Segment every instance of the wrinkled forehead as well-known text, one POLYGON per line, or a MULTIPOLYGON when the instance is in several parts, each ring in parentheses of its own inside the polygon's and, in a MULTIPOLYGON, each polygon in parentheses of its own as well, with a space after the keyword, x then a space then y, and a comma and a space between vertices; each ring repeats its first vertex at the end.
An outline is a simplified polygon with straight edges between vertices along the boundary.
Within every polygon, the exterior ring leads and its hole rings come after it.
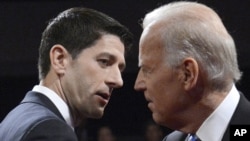
POLYGON ((157 51, 162 50, 163 45, 162 36, 160 31, 162 28, 161 29, 162 24, 160 23, 152 23, 152 24, 144 28, 143 32, 142 32, 139 44, 139 49, 142 51, 147 51, 145 52, 152 51, 157 51))
MULTIPOLYGON (((161 35, 159 29, 160 31, 159 25, 151 25, 153 26, 148 26, 145 28, 144 29, 141 35, 139 46, 139 61, 141 61, 147 59, 151 58, 151 59, 155 58, 159 58, 164 52, 164 48, 161 35)), ((142 62, 139 62, 139 63, 140 64, 142 62)))

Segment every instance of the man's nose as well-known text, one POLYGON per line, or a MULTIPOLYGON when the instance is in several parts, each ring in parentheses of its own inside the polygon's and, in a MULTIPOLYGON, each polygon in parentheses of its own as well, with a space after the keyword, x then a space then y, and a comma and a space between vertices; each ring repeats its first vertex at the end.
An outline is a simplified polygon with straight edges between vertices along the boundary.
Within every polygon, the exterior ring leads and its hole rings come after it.
POLYGON ((142 76, 141 71, 139 71, 139 72, 136 79, 134 86, 134 89, 137 91, 143 91, 147 88, 144 86, 146 86, 142 76))
POLYGON ((123 86, 123 81, 121 73, 122 72, 118 69, 113 70, 115 71, 110 72, 110 74, 107 79, 107 83, 109 83, 109 85, 113 88, 119 88, 123 86))

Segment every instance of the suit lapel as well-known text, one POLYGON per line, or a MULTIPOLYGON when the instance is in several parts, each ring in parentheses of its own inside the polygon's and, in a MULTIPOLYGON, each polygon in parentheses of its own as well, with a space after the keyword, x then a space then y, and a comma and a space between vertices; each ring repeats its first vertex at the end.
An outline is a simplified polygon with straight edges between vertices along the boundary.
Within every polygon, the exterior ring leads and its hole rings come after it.
POLYGON ((249 121, 250 114, 249 107, 250 109, 250 104, 246 97, 241 93, 240 94, 240 100, 233 115, 228 127, 223 137, 222 141, 228 141, 230 136, 230 125, 250 125, 250 119, 249 121))
POLYGON ((32 91, 29 91, 24 98, 21 103, 21 104, 24 103, 35 103, 41 105, 45 107, 54 113, 60 118, 65 121, 63 117, 59 111, 49 98, 48 98, 44 95, 40 93, 32 91))

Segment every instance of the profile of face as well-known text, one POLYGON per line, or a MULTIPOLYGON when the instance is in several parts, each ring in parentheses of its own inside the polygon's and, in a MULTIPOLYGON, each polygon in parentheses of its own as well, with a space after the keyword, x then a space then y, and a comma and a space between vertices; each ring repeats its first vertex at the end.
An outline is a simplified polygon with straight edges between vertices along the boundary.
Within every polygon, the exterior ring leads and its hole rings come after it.
POLYGON ((103 127, 102 127, 99 129, 97 135, 98 133, 97 137, 98 139, 96 140, 101 141, 115 141, 115 138, 110 128, 105 126, 103 127))
POLYGON ((177 71, 173 70, 169 65, 167 65, 166 55, 164 48, 157 32, 159 32, 158 27, 153 25, 144 29, 140 39, 139 50, 139 65, 140 69, 138 73, 136 81, 134 86, 135 90, 144 92, 145 99, 148 101, 148 108, 152 111, 152 115, 155 122, 162 125, 169 125, 177 116, 182 107, 179 105, 182 105, 183 99, 181 94, 183 89, 181 82, 179 79, 177 71))
POLYGON ((113 88, 118 88, 123 86, 123 82, 121 74, 124 69, 125 69, 124 46, 123 44, 117 36, 108 34, 105 34, 90 47, 83 49, 81 53, 74 60, 70 57, 65 61, 69 61, 65 67, 65 71, 63 75, 60 79, 65 98, 70 108, 74 115, 78 118, 100 118, 103 116, 104 110, 110 99, 113 88))

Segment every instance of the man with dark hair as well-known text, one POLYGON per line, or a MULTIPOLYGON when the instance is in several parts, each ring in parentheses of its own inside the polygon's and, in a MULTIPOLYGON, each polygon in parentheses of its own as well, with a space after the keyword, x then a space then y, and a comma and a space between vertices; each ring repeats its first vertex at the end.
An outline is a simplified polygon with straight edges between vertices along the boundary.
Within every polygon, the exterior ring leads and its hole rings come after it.
POLYGON ((131 45, 132 41, 132 35, 128 29, 112 18, 100 12, 91 9, 83 8, 71 8, 59 14, 56 18, 52 19, 43 33, 39 51, 39 58, 38 63, 40 83, 27 93, 25 97, 20 104, 9 113, 3 120, 0 127, 0 141, 32 141, 36 140, 43 141, 76 141, 77 139, 73 128, 85 121, 88 118, 102 118, 104 110, 109 101, 112 92, 114 88, 122 87, 123 83, 121 73, 125 68, 125 53, 131 45))

